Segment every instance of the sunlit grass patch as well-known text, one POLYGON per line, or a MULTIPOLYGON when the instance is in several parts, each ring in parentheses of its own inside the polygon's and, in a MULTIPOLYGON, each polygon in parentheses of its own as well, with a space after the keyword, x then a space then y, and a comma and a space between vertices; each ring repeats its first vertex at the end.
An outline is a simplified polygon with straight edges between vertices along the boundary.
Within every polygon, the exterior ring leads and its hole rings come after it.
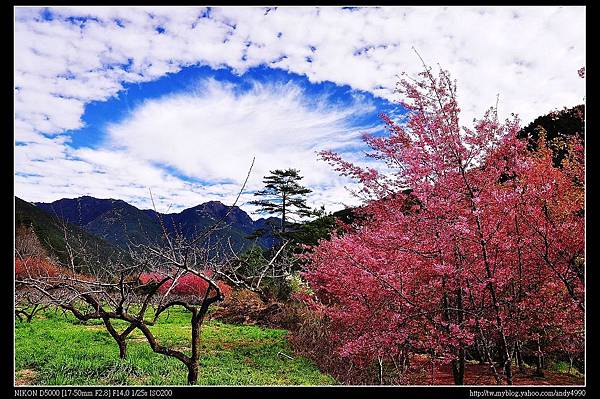
MULTIPOLYGON (((181 362, 153 352, 141 333, 136 329, 128 339, 127 359, 119 359, 118 346, 98 321, 83 324, 71 316, 48 310, 41 318, 36 318, 30 323, 16 323, 16 379, 18 384, 33 385, 186 385, 187 369, 181 362)), ((230 325, 215 321, 206 321, 202 329, 199 385, 328 385, 336 383, 333 378, 320 372, 309 360, 297 357, 289 358, 281 354, 292 355, 286 337, 288 331, 254 326, 230 325)), ((172 309, 169 313, 161 316, 156 325, 150 327, 160 343, 189 352, 190 340, 189 314, 181 309, 172 309)), ((115 321, 114 326, 119 330, 125 329, 125 323, 115 321)))

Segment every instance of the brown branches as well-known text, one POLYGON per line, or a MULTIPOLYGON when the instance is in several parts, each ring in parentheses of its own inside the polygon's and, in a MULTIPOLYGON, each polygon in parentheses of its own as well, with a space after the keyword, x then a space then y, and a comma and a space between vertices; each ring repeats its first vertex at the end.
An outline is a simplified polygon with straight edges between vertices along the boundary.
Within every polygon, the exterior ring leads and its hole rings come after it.
MULTIPOLYGON (((223 300, 224 294, 217 278, 222 277, 221 268, 229 263, 219 239, 211 242, 210 238, 230 213, 242 194, 252 169, 253 160, 245 180, 235 201, 226 214, 205 230, 192 237, 187 237, 175 228, 170 232, 163 220, 160 220, 163 235, 160 242, 135 243, 128 242, 128 251, 113 257, 99 257, 98 253, 89 250, 85 237, 68 226, 66 222, 60 222, 65 245, 63 249, 64 260, 35 268, 22 257, 16 281, 20 306, 16 317, 32 319, 25 312, 26 307, 37 313, 41 307, 52 305, 69 312, 80 321, 101 320, 107 332, 118 344, 120 357, 125 359, 127 351, 127 338, 138 328, 154 352, 177 359, 186 365, 188 372, 187 382, 194 385, 197 381, 200 352, 200 330, 206 314, 213 303, 223 300), (191 351, 189 355, 180 350, 163 345, 150 327, 155 324, 164 311, 178 305, 191 313, 191 351), (116 328, 115 321, 125 322, 125 327, 120 333, 116 328), (150 308, 155 308, 150 317, 146 317, 150 308)), ((268 266, 272 266, 278 252, 268 266)))

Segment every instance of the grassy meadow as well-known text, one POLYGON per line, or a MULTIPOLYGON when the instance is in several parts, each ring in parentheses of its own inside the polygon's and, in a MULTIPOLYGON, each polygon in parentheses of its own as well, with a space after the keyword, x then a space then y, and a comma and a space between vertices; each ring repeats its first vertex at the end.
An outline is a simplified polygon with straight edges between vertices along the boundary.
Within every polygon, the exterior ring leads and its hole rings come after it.
MULTIPOLYGON (((17 321, 15 329, 15 376, 17 385, 186 385, 187 368, 178 360, 154 353, 139 330, 135 330, 128 339, 127 359, 119 359, 118 346, 99 321, 83 323, 68 315, 53 311, 47 311, 36 316, 31 323, 17 321)), ((202 329, 202 348, 198 385, 331 385, 336 383, 332 377, 322 373, 309 360, 293 355, 286 339, 287 331, 251 326, 225 324, 215 320, 206 321, 202 329)), ((184 350, 190 346, 189 313, 182 309, 175 308, 162 316, 152 330, 161 344, 184 350)), ((125 326, 114 323, 119 331, 125 326)))

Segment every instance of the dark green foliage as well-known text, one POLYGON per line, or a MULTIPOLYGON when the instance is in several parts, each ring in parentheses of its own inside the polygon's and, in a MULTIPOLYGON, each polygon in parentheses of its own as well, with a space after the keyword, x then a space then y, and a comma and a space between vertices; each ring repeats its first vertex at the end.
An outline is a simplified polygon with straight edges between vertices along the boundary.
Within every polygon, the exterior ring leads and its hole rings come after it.
POLYGON ((309 246, 313 246, 318 244, 319 240, 324 239, 329 239, 337 226, 337 218, 335 214, 327 213, 325 212, 324 208, 312 212, 314 219, 301 224, 296 224, 287 235, 288 238, 292 240, 296 247, 309 246))
MULTIPOLYGON (((342 229, 338 223, 338 218, 336 214, 328 213, 322 208, 320 209, 311 211, 310 215, 314 218, 303 223, 289 223, 286 231, 277 234, 288 244, 279 256, 278 262, 289 264, 291 273, 297 272, 302 269, 304 262, 302 255, 312 247, 318 245, 320 240, 329 240, 333 234, 343 234, 342 229)), ((262 288, 267 297, 275 300, 288 301, 292 293, 291 280, 288 278, 272 278, 266 277, 263 281, 262 288)), ((268 261, 274 257, 279 248, 276 246, 269 249, 246 253, 248 264, 254 265, 257 269, 265 266, 268 261)), ((350 213, 344 213, 346 216, 350 213)))
MULTIPOLYGON (((240 255, 238 262, 239 267, 235 273, 243 279, 255 281, 268 264, 278 251, 278 247, 274 247, 269 249, 264 249, 257 246, 253 246, 240 255)), ((286 300, 289 298, 290 288, 285 278, 281 276, 273 277, 266 273, 261 280, 259 295, 266 301, 273 300, 286 300)), ((285 263, 294 261, 292 259, 288 259, 292 253, 288 251, 280 254, 276 261, 285 263)))
POLYGON ((267 254, 268 256, 268 251, 258 246, 254 246, 250 248, 240 256, 240 260, 241 266, 239 270, 239 273, 244 276, 253 276, 257 274, 261 268, 268 263, 267 254))
POLYGON ((286 279, 280 278, 264 278, 263 289, 266 295, 270 300, 287 302, 291 299, 292 289, 290 282, 286 279))
POLYGON ((250 203, 259 207, 259 213, 279 215, 281 219, 280 230, 283 234, 285 232, 289 221, 295 221, 294 216, 302 217, 311 216, 311 209, 306 205, 306 200, 305 196, 313 191, 300 185, 299 182, 303 177, 299 174, 299 170, 290 168, 285 170, 278 169, 270 171, 271 174, 263 178, 264 189, 256 192, 254 195, 263 199, 252 201, 250 203))
POLYGON ((559 166, 568 151, 562 146, 567 138, 574 136, 580 137, 583 143, 585 139, 585 106, 582 104, 571 108, 553 112, 539 117, 519 132, 518 137, 523 139, 528 138, 528 148, 531 150, 536 150, 538 145, 538 141, 540 137, 540 133, 544 132, 546 141, 550 146, 554 153, 553 161, 555 166, 559 166))
POLYGON ((350 224, 354 223, 357 219, 357 216, 354 208, 346 208, 339 211, 333 212, 333 216, 340 221, 345 224, 350 224))

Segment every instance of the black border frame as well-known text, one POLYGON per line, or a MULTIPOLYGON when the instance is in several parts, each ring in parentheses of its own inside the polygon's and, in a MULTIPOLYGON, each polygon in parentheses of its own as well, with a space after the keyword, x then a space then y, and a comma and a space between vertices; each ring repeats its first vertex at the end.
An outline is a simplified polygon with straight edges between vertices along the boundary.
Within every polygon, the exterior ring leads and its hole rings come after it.
MULTIPOLYGON (((154 387, 116 386, 48 386, 14 387, 14 343, 12 339, 14 332, 12 323, 2 323, 2 328, 6 334, 1 351, 3 368, 1 383, 4 392, 11 397, 50 397, 42 394, 45 389, 59 391, 62 397, 79 397, 66 395, 68 391, 89 392, 96 398, 95 391, 108 392, 111 398, 122 397, 113 395, 115 391, 129 391, 129 398, 136 392, 142 397, 160 397, 148 395, 151 390, 171 390, 173 395, 161 397, 196 398, 202 395, 232 397, 242 395, 259 396, 263 398, 279 398, 288 394, 315 397, 329 397, 334 396, 353 397, 440 398, 459 398, 520 397, 533 398, 542 396, 575 398, 575 391, 582 391, 584 397, 594 393, 594 366, 591 354, 594 341, 591 311, 589 305, 586 309, 586 382, 584 386, 462 386, 458 387, 446 386, 336 386, 314 387, 271 386, 259 387, 158 386, 154 387), (559 395, 547 395, 553 391, 559 395)), ((3 155, 0 159, 5 193, 2 197, 3 203, 2 224, 7 234, 2 241, 2 258, 5 269, 14 263, 14 106, 6 105, 2 108, 6 115, 4 121, 9 125, 1 137, 4 143, 1 147, 3 155)), ((369 4, 363 0, 347 2, 327 0, 313 3, 295 0, 279 4, 282 5, 315 6, 335 6, 354 5, 358 6, 395 5, 418 6, 422 5, 447 6, 481 5, 486 6, 532 6, 536 5, 561 6, 586 6, 586 38, 588 29, 590 5, 585 1, 530 1, 525 4, 513 1, 504 2, 497 0, 484 2, 459 1, 453 2, 431 1, 369 4)), ((50 2, 13 0, 3 6, 3 28, 5 35, 4 44, 8 44, 8 51, 14 55, 14 6, 41 6, 90 5, 98 6, 155 5, 173 6, 178 5, 203 5, 188 1, 177 0, 170 2, 156 0, 115 2, 87 0, 79 2, 56 0, 50 2)), ((594 270, 594 263, 590 263, 589 238, 594 235, 590 228, 590 216, 588 204, 593 197, 594 185, 589 179, 595 176, 593 172, 593 162, 588 162, 594 134, 586 139, 586 265, 593 265, 586 268, 586 302, 590 303, 588 294, 594 280, 589 270, 594 270)), ((224 5, 255 6, 277 5, 266 1, 218 0, 205 5, 216 6, 224 5)), ((4 303, 12 307, 14 299, 14 273, 13 279, 3 278, 1 293, 6 297, 4 303)), ((7 93, 7 104, 14 95, 14 69, 10 72, 11 80, 4 78, 4 89, 7 93)), ((595 116, 586 93, 586 133, 590 125, 589 115, 595 116)), ((586 59, 586 91, 589 76, 595 72, 586 59)))

